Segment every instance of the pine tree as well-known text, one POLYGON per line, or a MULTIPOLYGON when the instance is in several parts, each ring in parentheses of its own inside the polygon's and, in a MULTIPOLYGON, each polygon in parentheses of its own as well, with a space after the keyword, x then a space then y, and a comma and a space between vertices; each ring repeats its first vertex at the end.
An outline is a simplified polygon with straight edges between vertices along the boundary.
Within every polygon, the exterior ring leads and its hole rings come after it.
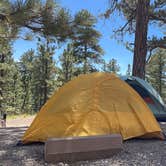
MULTIPOLYGON (((51 94, 59 85, 56 81, 57 77, 55 65, 53 58, 54 50, 55 49, 52 43, 56 44, 63 41, 68 38, 76 39, 76 43, 83 42, 76 46, 77 50, 74 55, 77 57, 77 69, 73 75, 77 75, 83 72, 78 66, 81 64, 84 59, 84 72, 92 72, 96 70, 90 61, 97 62, 100 58, 101 53, 102 55, 102 50, 99 45, 98 41, 100 34, 94 29, 95 19, 86 11, 79 12, 73 21, 68 11, 57 6, 54 0, 38 1, 40 0, 28 0, 24 1, 20 0, 13 1, 7 0, 2 0, 0 3, 0 54, 1 68, 0 72, 1 78, 0 82, 1 86, 0 91, 0 110, 5 110, 19 113, 22 112, 27 112, 38 111, 43 104, 44 104, 51 94), (34 56, 31 50, 23 55, 19 63, 15 63, 12 58, 11 49, 13 41, 18 38, 30 39, 32 35, 37 33, 43 40, 38 45, 38 53, 34 56), (31 35, 26 35, 20 36, 23 31, 25 27, 31 35), (80 57, 78 55, 78 49, 82 53, 80 57), (81 51, 83 47, 86 51, 81 51)), ((67 79, 70 79, 70 75, 67 79)))
POLYGON ((56 2, 53 0, 47 0, 43 1, 39 0, 12 0, 14 1, 6 0, 1 0, 0 3, 1 8, 0 9, 0 29, 5 29, 7 23, 9 30, 10 28, 10 32, 8 35, 4 35, 0 30, 0 36, 1 38, 5 38, 16 39, 22 37, 25 39, 30 39, 33 37, 32 33, 42 35, 55 37, 59 41, 63 41, 67 38, 72 34, 72 29, 71 20, 69 12, 65 9, 58 6, 56 2), (26 35, 20 36, 20 31, 22 32, 25 28, 28 29, 28 33, 21 33, 26 35))
POLYGON ((69 81, 74 75, 74 69, 75 65, 74 67, 75 60, 73 46, 72 44, 68 44, 66 49, 65 49, 63 53, 60 57, 61 67, 61 74, 60 74, 62 82, 65 83, 69 81))
POLYGON ((38 111, 41 107, 48 99, 53 92, 56 87, 54 87, 55 85, 55 81, 56 73, 55 75, 56 70, 55 65, 53 58, 55 47, 52 45, 50 40, 48 39, 50 38, 44 38, 42 42, 40 38, 38 44, 38 49, 37 56, 34 60, 33 68, 32 83, 32 89, 33 93, 32 95, 34 103, 33 102, 33 107, 34 111, 38 111))
POLYGON ((104 72, 107 72, 107 64, 105 60, 103 59, 101 63, 102 64, 102 68, 100 69, 104 72))
POLYGON ((75 22, 76 26, 75 31, 75 38, 73 42, 74 44, 74 55, 76 58, 78 64, 82 64, 83 66, 83 72, 84 74, 89 72, 89 64, 96 63, 100 62, 101 58, 101 56, 103 53, 103 51, 99 44, 99 39, 101 36, 101 35, 98 31, 94 29, 94 27, 96 23, 96 19, 86 10, 81 10, 83 11, 78 12, 75 17, 75 22))
POLYGON ((10 89, 10 93, 13 99, 12 98, 11 104, 13 108, 12 112, 10 113, 13 114, 19 114, 23 112, 26 112, 22 110, 23 97, 22 99, 22 97, 24 92, 23 91, 21 78, 21 74, 19 70, 19 64, 16 62, 14 62, 13 67, 11 72, 12 82, 9 83, 11 84, 7 85, 11 87, 10 89))
POLYGON ((163 98, 166 98, 166 50, 164 49, 157 49, 153 55, 152 56, 149 62, 146 67, 146 74, 147 79, 152 85, 159 93, 163 98))
POLYGON ((131 65, 129 63, 128 66, 126 73, 127 76, 131 76, 131 65))
POLYGON ((33 62, 35 57, 34 50, 30 49, 32 50, 29 50, 22 55, 19 63, 19 70, 21 75, 22 89, 23 92, 22 97, 23 100, 21 106, 21 112, 32 113, 32 93, 33 93, 31 88, 32 84, 32 80, 33 66, 33 62))
POLYGON ((18 85, 20 85, 20 75, 19 75, 17 66, 12 57, 12 49, 10 43, 6 40, 2 40, 1 43, 2 44, 0 50, 1 50, 0 55, 0 59, 1 63, 0 68, 0 91, 1 96, 0 97, 0 109, 1 113, 4 112, 6 112, 10 114, 19 113, 20 109, 21 97, 20 99, 21 89, 18 85))
POLYGON ((126 20, 125 24, 116 30, 115 33, 118 34, 122 35, 122 36, 127 33, 131 34, 134 33, 135 35, 135 42, 130 44, 134 45, 134 50, 133 67, 132 74, 139 77, 143 79, 145 79, 145 71, 146 59, 148 59, 147 52, 148 50, 151 51, 156 48, 166 48, 166 39, 164 35, 164 33, 162 38, 157 38, 157 37, 153 35, 151 36, 147 36, 148 27, 150 23, 156 24, 159 27, 164 27, 166 22, 166 14, 165 9, 166 1, 162 0, 156 0, 152 1, 148 0, 127 0, 129 1, 124 0, 116 1, 118 0, 113 0, 111 1, 110 2, 110 9, 105 13, 105 17, 109 17, 109 15, 116 11, 120 11, 126 19, 126 20))
POLYGON ((106 70, 107 72, 111 72, 116 74, 120 71, 120 67, 118 63, 117 64, 117 60, 113 58, 113 59, 110 60, 107 65, 106 70))
MULTIPOLYGON (((20 0, 13 1, 7 0, 1 0, 0 3, 0 60, 1 64, 0 69, 0 86, 1 84, 0 91, 0 111, 11 111, 15 110, 19 111, 18 107, 14 108, 16 105, 16 101, 17 85, 20 84, 19 79, 20 75, 17 71, 17 65, 13 61, 11 54, 12 41, 20 37, 22 29, 27 28, 32 32, 42 34, 46 34, 54 36, 59 41, 63 39, 67 36, 64 31, 66 30, 68 32, 68 21, 69 16, 65 9, 56 8, 53 0, 46 0, 45 2, 37 0, 28 0, 24 1, 20 0), (62 27, 66 27, 63 29, 62 31, 62 27), (10 102, 13 101, 13 103, 10 102), (51 13, 51 18, 50 16, 51 13)), ((24 111, 28 108, 25 109, 25 104, 22 105, 22 111, 24 111)), ((21 37, 27 39, 26 35, 21 37)), ((27 102, 25 98, 23 103, 27 102)), ((25 80, 24 83, 28 83, 25 80)), ((20 93, 20 89, 19 91, 18 93, 20 93)))

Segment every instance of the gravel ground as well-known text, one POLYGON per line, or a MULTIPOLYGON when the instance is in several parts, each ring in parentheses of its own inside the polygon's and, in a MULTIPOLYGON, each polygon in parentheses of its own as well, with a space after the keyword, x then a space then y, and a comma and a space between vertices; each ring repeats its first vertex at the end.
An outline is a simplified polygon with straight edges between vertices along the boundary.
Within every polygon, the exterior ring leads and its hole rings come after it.
MULTIPOLYGON (((5 129, 1 128, 0 131, 0 166, 39 166, 46 165, 50 166, 54 165, 61 166, 113 166, 158 166, 156 165, 162 166, 166 166, 166 141, 154 140, 148 140, 134 139, 129 141, 125 141, 123 145, 123 150, 119 153, 107 159, 92 161, 83 161, 70 164, 64 163, 53 164, 49 164, 45 163, 43 159, 44 155, 44 145, 42 144, 37 144, 22 146, 16 146, 17 141, 20 139, 26 129, 26 127, 17 127, 13 128, 7 128, 5 129)), ((166 123, 162 123, 161 126, 164 132, 166 133, 166 123)))

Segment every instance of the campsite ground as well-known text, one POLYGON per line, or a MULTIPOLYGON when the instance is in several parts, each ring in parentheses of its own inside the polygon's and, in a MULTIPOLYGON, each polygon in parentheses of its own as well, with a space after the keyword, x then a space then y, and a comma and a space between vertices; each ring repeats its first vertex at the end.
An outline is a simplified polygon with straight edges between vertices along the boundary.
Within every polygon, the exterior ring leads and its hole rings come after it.
MULTIPOLYGON (((7 125, 9 128, 4 129, 0 128, 0 166, 29 166, 54 165, 45 163, 43 159, 44 153, 44 144, 36 144, 24 146, 16 146, 17 141, 20 139, 27 127, 23 127, 28 125, 33 121, 34 116, 23 116, 19 117, 9 118, 7 121, 7 125), (14 128, 11 127, 14 126, 14 128)), ((78 162, 70 164, 61 163, 55 164, 58 166, 69 166, 67 165, 76 166, 111 166, 109 165, 116 166, 129 166, 127 165, 134 166, 158 166, 156 165, 165 166, 166 164, 166 141, 154 140, 146 140, 134 139, 129 141, 125 141, 123 145, 123 150, 118 154, 108 159, 99 160, 93 161, 86 161, 78 162)), ((166 123, 162 123, 161 126, 164 132, 166 133, 166 123)))
POLYGON ((20 116, 16 115, 15 116, 13 115, 14 116, 9 116, 7 119, 7 127, 16 127, 29 126, 33 120, 35 116, 36 115, 32 115, 25 114, 21 115, 18 115, 20 116))

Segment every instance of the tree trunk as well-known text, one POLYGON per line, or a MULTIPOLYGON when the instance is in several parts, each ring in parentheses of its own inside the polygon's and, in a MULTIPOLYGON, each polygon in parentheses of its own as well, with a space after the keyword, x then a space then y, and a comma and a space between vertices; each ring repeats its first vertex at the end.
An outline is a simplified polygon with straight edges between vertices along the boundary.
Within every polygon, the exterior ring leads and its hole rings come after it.
POLYGON ((160 54, 159 57, 159 93, 162 97, 162 75, 163 71, 162 67, 163 67, 162 61, 161 57, 162 58, 160 54))
POLYGON ((24 87, 25 95, 23 97, 23 102, 21 107, 21 111, 24 112, 28 111, 24 109, 26 108, 25 107, 28 94, 28 88, 27 88, 28 86, 25 81, 24 83, 24 87))
MULTIPOLYGON (((0 113, 2 114, 4 111, 2 105, 2 101, 4 100, 3 97, 3 89, 2 91, 4 83, 3 81, 4 75, 4 70, 5 69, 1 68, 0 73, 0 79, 1 77, 0 82, 1 87, 0 90, 0 113)), ((2 54, 0 54, 0 61, 1 65, 4 64, 5 60, 5 56, 2 52, 2 54)))
POLYGON ((88 73, 88 69, 86 68, 88 68, 87 61, 87 45, 85 43, 84 52, 84 60, 83 69, 83 73, 86 74, 88 73))
POLYGON ((69 73, 68 69, 69 67, 66 63, 65 69, 66 67, 65 76, 65 83, 69 81, 69 73))
POLYGON ((135 39, 134 54, 133 65, 133 69, 132 73, 134 77, 135 76, 139 77, 143 79, 145 79, 145 65, 146 61, 147 47, 147 40, 148 22, 149 20, 148 15, 148 11, 150 3, 150 0, 138 0, 136 12, 136 26, 135 39))
MULTIPOLYGON (((50 55, 46 55, 46 51, 43 56, 45 57, 43 57, 44 59, 44 71, 45 75, 44 82, 44 103, 43 104, 47 101, 48 97, 48 85, 47 81, 49 80, 48 71, 48 62, 49 64, 48 59, 50 55)), ((49 41, 47 37, 46 40, 46 49, 48 53, 49 47, 49 41)))
POLYGON ((47 86, 48 74, 48 61, 46 57, 45 59, 45 73, 44 86, 44 99, 43 104, 47 101, 48 97, 46 96, 48 96, 48 92, 47 88, 48 84, 47 86))

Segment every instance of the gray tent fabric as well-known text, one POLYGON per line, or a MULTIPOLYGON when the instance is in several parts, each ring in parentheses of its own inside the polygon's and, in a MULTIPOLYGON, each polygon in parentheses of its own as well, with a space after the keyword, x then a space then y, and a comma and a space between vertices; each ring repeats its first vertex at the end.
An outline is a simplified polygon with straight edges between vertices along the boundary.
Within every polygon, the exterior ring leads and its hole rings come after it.
POLYGON ((161 97, 157 91, 147 82, 144 80, 137 77, 131 76, 121 76, 120 78, 125 81, 128 79, 134 81, 138 82, 141 86, 142 86, 152 95, 157 99, 158 99, 159 102, 163 105, 164 105, 164 103, 161 97))
POLYGON ((166 121, 166 106, 163 101, 159 94, 149 83, 137 77, 131 76, 120 76, 121 79, 126 82, 135 90, 139 93, 139 94, 145 101, 151 110, 154 114, 157 120, 162 121, 166 121), (146 99, 151 99, 149 100, 153 102, 150 102, 146 101, 146 99))

